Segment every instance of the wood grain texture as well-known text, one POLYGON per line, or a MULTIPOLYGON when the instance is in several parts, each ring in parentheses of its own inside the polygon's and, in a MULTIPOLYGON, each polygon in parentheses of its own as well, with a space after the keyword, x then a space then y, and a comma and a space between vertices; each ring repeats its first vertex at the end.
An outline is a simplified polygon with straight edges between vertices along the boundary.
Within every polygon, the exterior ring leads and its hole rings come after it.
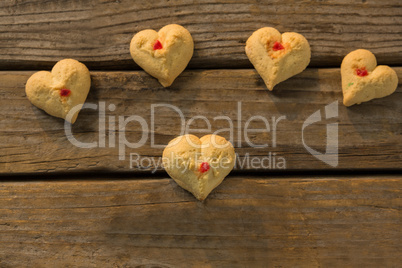
POLYGON ((138 69, 129 55, 129 42, 136 32, 150 28, 158 29, 167 24, 174 23, 183 25, 192 33, 195 43, 195 52, 189 68, 247 68, 252 67, 244 52, 244 46, 247 39, 254 31, 262 27, 271 26, 282 32, 293 31, 301 33, 309 40, 312 50, 311 66, 339 66, 343 57, 352 50, 359 48, 369 49, 376 55, 380 63, 398 65, 402 64, 402 2, 395 0, 359 0, 295 1, 291 0, 267 1, 242 0, 196 1, 191 0, 169 1, 94 0, 86 1, 69 0, 63 1, 44 1, 40 0, 26 1, 4 0, 0 2, 0 69, 7 70, 49 68, 57 61, 64 58, 74 58, 84 62, 90 69, 138 69))
POLYGON ((6 267, 176 267, 398 267, 401 262, 401 200, 402 178, 393 176, 373 177, 323 177, 312 180, 308 178, 244 177, 230 176, 209 197, 203 204, 199 202, 190 194, 179 187, 170 179, 152 178, 136 180, 29 182, 0 182, 0 267, 6 267))
MULTIPOLYGON (((162 88, 156 80, 142 71, 124 72, 92 72, 92 87, 87 100, 87 104, 106 105, 105 116, 99 116, 99 110, 83 109, 72 129, 73 138, 81 142, 88 143, 97 142, 97 148, 78 148, 67 139, 64 121, 50 116, 33 106, 25 96, 24 84, 32 72, 0 72, 0 170, 2 174, 8 173, 86 171, 104 170, 122 172, 162 169, 159 161, 164 147, 170 140, 179 135, 194 116, 203 116, 212 123, 210 131, 205 120, 197 119, 190 124, 190 133, 200 136, 217 131, 229 140, 231 124, 227 120, 215 119, 219 116, 227 116, 233 123, 233 143, 239 158, 235 170, 279 170, 278 161, 283 157, 287 170, 348 169, 400 169, 402 156, 402 89, 400 85, 393 95, 348 108, 343 107, 339 69, 309 69, 301 74, 278 85, 272 93, 268 91, 258 74, 253 70, 185 71, 169 89, 162 88), (307 151, 302 142, 302 127, 307 118, 319 109, 323 119, 305 128, 303 133, 306 145, 322 153, 326 150, 327 123, 338 123, 339 141, 339 165, 334 168, 317 159, 307 151), (339 100, 339 116, 326 120, 324 110, 325 106, 339 100), (249 132, 246 139, 244 131, 248 120, 253 116, 260 116, 268 120, 268 128, 262 119, 253 119, 247 128, 262 129, 261 133, 249 132), (147 125, 143 127, 135 121, 127 124, 124 131, 123 121, 133 115, 142 117, 147 125), (161 107, 154 108, 154 120, 152 121, 152 106, 156 104, 173 105, 183 113, 184 121, 173 108, 161 107), (120 147, 124 140, 138 144, 143 136, 145 143, 138 148, 120 147), (100 137, 99 118, 104 118, 106 127, 103 146, 100 137), (130 166, 130 154, 138 154, 142 157, 130 166), (264 148, 256 148, 252 145, 268 145, 264 148), (274 127, 275 123, 282 115, 283 119, 274 127), (109 110, 110 105, 115 106, 114 112, 109 110), (109 127, 115 125, 114 130, 109 132, 109 127), (243 111, 238 111, 239 101, 243 111), (126 157, 119 161, 119 154, 126 157), (268 161, 270 153, 271 157, 271 167, 268 161), (273 166, 273 156, 277 158, 273 166)), ((398 76, 402 78, 402 68, 396 68, 398 76)))

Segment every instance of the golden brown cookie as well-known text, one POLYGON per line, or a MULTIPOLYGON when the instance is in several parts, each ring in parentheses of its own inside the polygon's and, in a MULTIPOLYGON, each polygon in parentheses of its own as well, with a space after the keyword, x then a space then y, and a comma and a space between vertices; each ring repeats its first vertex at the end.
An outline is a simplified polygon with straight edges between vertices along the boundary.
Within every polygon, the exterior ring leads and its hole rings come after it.
POLYGON ((176 138, 169 142, 163 153, 163 161, 164 167, 168 174, 183 188, 189 191, 199 200, 204 200, 213 189, 219 185, 234 167, 236 157, 234 149, 231 143, 221 136, 215 135, 208 135, 204 136, 200 139, 193 135, 184 135, 176 138))
POLYGON ((376 57, 369 50, 359 49, 349 53, 343 60, 341 66, 342 88, 344 98, 343 102, 345 106, 349 106, 362 103, 377 98, 381 98, 392 94, 396 89, 398 85, 398 78, 396 72, 388 66, 381 65, 377 66, 376 57))
POLYGON ((149 74, 158 79, 161 84, 165 87, 170 86, 173 82, 184 70, 188 64, 193 54, 194 46, 192 37, 188 30, 181 26, 176 24, 171 24, 162 28, 157 32, 150 29, 139 32, 132 38, 130 46, 130 52, 134 61, 149 74))
POLYGON ((31 103, 51 115, 57 117, 62 118, 72 123, 76 121, 78 114, 86 99, 90 89, 91 80, 89 71, 85 65, 73 59, 64 59, 55 64, 51 72, 45 71, 41 71, 34 74, 27 81, 25 89, 27 96, 31 103), (74 107, 75 112, 70 113, 70 117, 67 116, 74 107))
POLYGON ((249 38, 246 43, 245 51, 251 63, 263 79, 268 89, 272 91, 275 85, 303 71, 309 65, 311 54, 310 47, 308 41, 300 34, 292 32, 286 32, 282 34, 274 28, 270 27, 265 27, 254 32, 249 38))

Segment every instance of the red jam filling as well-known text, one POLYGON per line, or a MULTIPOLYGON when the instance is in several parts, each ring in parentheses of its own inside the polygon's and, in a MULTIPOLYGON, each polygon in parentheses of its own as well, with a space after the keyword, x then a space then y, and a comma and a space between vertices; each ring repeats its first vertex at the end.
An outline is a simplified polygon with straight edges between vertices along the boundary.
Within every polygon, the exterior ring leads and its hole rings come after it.
POLYGON ((368 71, 364 68, 366 67, 364 67, 356 69, 356 75, 360 76, 361 77, 367 76, 368 75, 368 71))
POLYGON ((210 168, 209 164, 206 162, 202 162, 199 168, 199 170, 202 174, 203 173, 207 172, 210 168))
POLYGON ((66 97, 70 95, 71 91, 71 90, 64 88, 60 90, 60 96, 66 97))
POLYGON ((275 51, 278 51, 284 49, 284 46, 280 43, 276 41, 274 44, 272 49, 275 51))
POLYGON ((158 40, 154 43, 153 48, 153 50, 158 50, 163 48, 163 47, 159 40, 158 40))

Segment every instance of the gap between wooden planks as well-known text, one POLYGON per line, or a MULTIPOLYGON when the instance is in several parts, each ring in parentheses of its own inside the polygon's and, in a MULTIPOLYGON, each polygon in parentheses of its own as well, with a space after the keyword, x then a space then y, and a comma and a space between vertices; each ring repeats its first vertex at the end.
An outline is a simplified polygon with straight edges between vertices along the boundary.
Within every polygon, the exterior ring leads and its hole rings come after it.
POLYGON ((91 69, 138 69, 129 54, 129 44, 132 37, 136 32, 151 28, 157 30, 165 25, 173 23, 181 24, 191 32, 195 43, 195 52, 188 68, 248 68, 252 67, 244 52, 244 46, 247 39, 254 31, 262 27, 272 26, 283 32, 299 32, 308 39, 312 49, 312 61, 310 66, 320 67, 339 66, 343 57, 352 50, 363 48, 371 50, 377 57, 380 64, 400 65, 402 61, 402 15, 402 6, 400 1, 362 0, 295 1, 291 0, 269 1, 232 0, 204 1, 183 0, 175 1, 109 1, 101 0, 79 1, 72 0, 60 1, 51 4, 46 1, 23 1, 3 0, 0 4, 0 69, 6 70, 17 69, 50 69, 56 61, 65 58, 73 58, 83 62, 91 69))
POLYGON ((265 176, 229 176, 219 187, 215 189, 204 203, 199 202, 170 179, 154 179, 94 181, 89 181, 72 176, 69 181, 26 182, 0 182, 0 267, 80 266, 85 267, 210 267, 346 267, 397 267, 401 261, 401 198, 402 180, 401 176, 316 177, 312 180, 308 178, 265 176))
MULTIPOLYGON (((131 142, 138 142, 144 134, 147 138, 146 143, 138 148, 123 147, 125 160, 118 160, 122 151, 116 139, 110 146, 110 134, 105 136, 105 147, 88 149, 76 147, 67 139, 63 120, 52 117, 35 107, 27 100, 24 90, 25 82, 33 72, 0 72, 1 89, 0 94, 0 168, 1 174, 85 171, 109 171, 116 172, 161 170, 159 163, 164 145, 180 133, 182 121, 176 111, 166 107, 155 109, 154 130, 151 125, 152 104, 172 104, 182 111, 186 124, 194 116, 204 115, 212 124, 211 132, 231 127, 226 120, 212 120, 218 116, 227 116, 233 120, 234 137, 233 142, 240 160, 236 170, 278 170, 275 165, 268 166, 267 157, 275 156, 277 161, 284 158, 287 170, 401 169, 402 135, 402 92, 400 87, 390 96, 347 108, 342 105, 342 98, 339 69, 310 69, 276 86, 273 92, 269 92, 255 70, 209 70, 185 71, 175 82, 171 88, 162 88, 156 80, 142 71, 122 72, 92 72, 92 87, 86 102, 99 105, 102 101, 107 109, 111 103, 116 107, 114 111, 106 110, 108 127, 110 117, 118 122, 120 116, 139 115, 148 123, 148 130, 143 131, 140 124, 133 122, 127 125, 125 132, 116 126, 115 137, 121 135, 131 142), (327 123, 338 123, 339 141, 339 166, 332 167, 317 159, 307 151, 302 142, 302 127, 305 120, 317 110, 321 110, 323 120, 311 125, 304 130, 305 144, 321 153, 325 152, 327 123), (243 130, 249 117, 257 115, 267 118, 271 130, 260 133, 249 133, 249 142, 256 144, 268 144, 267 148, 251 148, 242 131, 238 136, 239 125, 243 130), (339 101, 338 116, 325 121, 325 106, 335 101, 339 101), (265 159, 264 166, 247 165, 246 158, 265 159), (130 154, 138 154, 146 161, 130 164, 130 154), (278 123, 275 132, 272 123, 281 116, 286 117, 278 123), (153 134, 155 143, 159 148, 150 145, 153 134), (240 101, 242 109, 241 116, 238 110, 240 101), (241 163, 246 163, 242 168, 241 163)), ((87 109, 82 111, 72 129, 73 137, 81 142, 99 142, 99 111, 87 109)), ((267 128, 263 120, 253 120, 249 128, 267 128)), ((204 129, 208 126, 201 120, 195 120, 191 126, 195 129, 204 129)), ((397 75, 402 78, 402 68, 396 67, 397 75)), ((220 135, 230 138, 228 130, 220 135)))

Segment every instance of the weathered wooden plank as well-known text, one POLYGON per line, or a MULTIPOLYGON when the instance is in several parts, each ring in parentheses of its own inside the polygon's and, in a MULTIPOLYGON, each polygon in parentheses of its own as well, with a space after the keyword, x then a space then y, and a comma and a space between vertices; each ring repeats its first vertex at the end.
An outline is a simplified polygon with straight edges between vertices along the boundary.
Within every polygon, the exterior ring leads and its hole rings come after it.
MULTIPOLYGON (((33 106, 25 97, 24 84, 32 72, 0 72, 0 173, 25 173, 30 172, 108 170, 113 171, 135 171, 160 169, 160 158, 164 147, 171 139, 181 134, 182 126, 190 124, 191 133, 200 136, 205 135, 201 131, 211 132, 220 131, 220 135, 232 140, 239 157, 236 170, 279 170, 285 166, 287 170, 310 169, 400 169, 402 156, 402 91, 400 86, 393 95, 349 108, 343 107, 339 69, 309 69, 301 74, 277 86, 273 92, 266 90, 264 83, 254 70, 229 70, 185 71, 169 89, 162 88, 155 79, 141 71, 127 72, 92 72, 92 87, 86 103, 99 106, 97 110, 85 109, 81 112, 76 123, 72 127, 72 137, 80 142, 87 143, 97 142, 97 148, 79 148, 67 138, 64 121, 50 116, 33 106), (338 165, 333 167, 317 159, 309 153, 303 143, 321 153, 326 152, 326 135, 331 142, 337 137, 327 134, 327 123, 338 123, 339 140, 338 165), (338 117, 325 119, 325 106, 339 100, 338 117), (311 114, 322 110, 322 120, 303 129, 303 125, 311 114), (254 115, 266 118, 267 126, 260 117, 250 122, 248 129, 263 129, 261 133, 252 132, 244 133, 248 122, 254 115), (144 126, 135 121, 128 123, 124 131, 124 120, 133 115, 143 118, 144 126), (183 121, 177 111, 167 107, 152 107, 156 104, 172 105, 182 112, 183 121), (105 134, 103 138, 98 118, 105 118, 105 134), (206 122, 195 116, 204 116, 212 125, 209 131, 206 122), (100 115, 101 104, 106 107, 104 116, 100 115), (139 148, 124 146, 126 140, 139 148), (145 143, 141 146, 137 145, 143 136, 145 143), (268 146, 255 149, 254 144, 268 146), (217 119, 218 116, 227 116, 227 120, 217 119), (114 105, 114 112, 108 109, 114 105), (141 156, 136 163, 137 158, 136 153, 141 156)), ((402 68, 396 68, 398 75, 402 78, 402 68)))
POLYGON ((401 176, 335 177, 325 177, 314 179, 295 177, 244 177, 230 176, 202 203, 176 185, 171 179, 158 178, 152 179, 95 181, 0 182, 0 267, 61 267, 292 267, 398 267, 401 262, 401 198, 402 180, 401 176))
POLYGON ((349 52, 358 48, 367 48, 376 54, 380 63, 400 65, 402 61, 402 16, 402 3, 396 0, 358 0, 300 1, 296 3, 292 0, 266 1, 240 0, 198 1, 189 0, 171 1, 132 1, 126 0, 116 1, 100 0, 82 1, 72 0, 51 2, 47 1, 23 1, 5 0, 0 2, 0 68, 4 70, 21 69, 49 68, 57 61, 63 58, 74 58, 84 62, 92 69, 139 69, 130 58, 129 43, 134 33, 147 28, 158 29, 167 24, 174 23, 182 24, 192 33, 195 43, 195 52, 189 68, 247 68, 252 67, 244 52, 245 41, 256 29, 267 26, 275 27, 282 31, 295 31, 305 35, 311 44, 312 52, 311 66, 339 66, 343 57, 349 52))

